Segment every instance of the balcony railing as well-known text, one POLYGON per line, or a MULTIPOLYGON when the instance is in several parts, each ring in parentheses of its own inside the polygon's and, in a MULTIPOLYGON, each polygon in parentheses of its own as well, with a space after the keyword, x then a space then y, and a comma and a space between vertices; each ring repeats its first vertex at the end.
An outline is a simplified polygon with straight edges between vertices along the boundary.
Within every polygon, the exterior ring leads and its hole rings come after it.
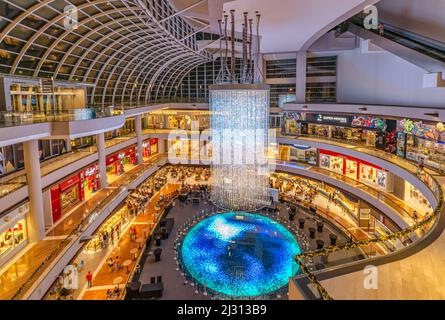
POLYGON ((28 112, 24 111, 20 112, 12 111, 4 111, 0 112, 0 127, 12 127, 32 124, 54 122, 60 122, 77 121, 88 120, 111 117, 123 114, 123 110, 112 106, 105 108, 82 108, 51 112, 32 111, 28 112))

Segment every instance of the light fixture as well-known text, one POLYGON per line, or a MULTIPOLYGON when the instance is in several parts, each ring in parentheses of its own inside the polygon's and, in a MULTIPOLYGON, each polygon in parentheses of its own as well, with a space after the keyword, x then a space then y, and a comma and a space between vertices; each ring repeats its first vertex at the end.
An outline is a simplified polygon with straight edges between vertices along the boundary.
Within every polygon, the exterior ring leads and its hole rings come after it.
MULTIPOLYGON (((226 41, 224 58, 221 58, 221 69, 217 80, 218 84, 210 86, 210 104, 211 120, 212 154, 211 168, 212 174, 212 184, 211 199, 215 205, 226 210, 245 211, 253 211, 263 207, 268 203, 269 171, 269 165, 267 159, 268 130, 269 118, 269 86, 264 84, 254 84, 254 62, 247 58, 252 56, 252 33, 248 37, 248 26, 252 31, 252 20, 248 18, 248 13, 244 12, 243 37, 243 53, 242 66, 236 75, 235 60, 235 31, 234 11, 231 10, 231 39, 232 54, 229 68, 227 64, 227 15, 224 16, 224 38, 222 34, 221 20, 219 20, 220 28, 220 49, 222 49, 222 41, 226 41)), ((257 13, 257 31, 260 17, 257 13)))

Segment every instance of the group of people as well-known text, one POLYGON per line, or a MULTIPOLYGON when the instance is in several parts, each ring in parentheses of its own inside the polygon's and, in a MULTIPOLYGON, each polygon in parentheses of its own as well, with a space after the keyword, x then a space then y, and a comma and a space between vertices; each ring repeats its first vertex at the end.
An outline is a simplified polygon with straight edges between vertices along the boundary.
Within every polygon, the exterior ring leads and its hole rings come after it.
POLYGON ((118 273, 121 268, 121 263, 119 257, 120 256, 116 256, 113 260, 113 257, 110 256, 108 259, 107 264, 110 273, 114 271, 118 273))
POLYGON ((126 200, 126 204, 127 208, 131 214, 135 215, 142 211, 153 194, 153 189, 151 185, 152 183, 151 179, 145 183, 140 187, 129 195, 126 200))
POLYGON ((131 241, 132 240, 136 240, 137 236, 137 230, 135 225, 131 225, 133 226, 130 226, 129 231, 131 241))
POLYGON ((100 239, 101 247, 104 248, 108 245, 110 244, 114 244, 114 242, 120 238, 121 230, 121 222, 119 222, 114 226, 112 226, 105 230, 100 233, 100 239))
POLYGON ((122 291, 118 286, 115 286, 113 290, 109 289, 107 291, 106 296, 107 294, 107 299, 114 298, 118 298, 120 295, 122 291))

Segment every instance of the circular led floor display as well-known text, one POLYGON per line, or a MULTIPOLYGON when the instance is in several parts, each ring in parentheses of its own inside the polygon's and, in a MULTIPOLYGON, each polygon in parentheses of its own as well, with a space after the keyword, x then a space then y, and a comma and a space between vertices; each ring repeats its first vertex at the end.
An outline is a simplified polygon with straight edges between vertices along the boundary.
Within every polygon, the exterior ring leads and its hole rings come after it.
POLYGON ((242 212, 229 212, 207 218, 200 222, 190 230, 184 239, 181 248, 182 261, 189 274, 198 282, 207 288, 222 294, 235 297, 253 297, 271 293, 288 284, 289 278, 297 274, 298 266, 294 260, 294 256, 300 252, 299 246, 293 235, 286 228, 270 218, 260 215, 242 212))

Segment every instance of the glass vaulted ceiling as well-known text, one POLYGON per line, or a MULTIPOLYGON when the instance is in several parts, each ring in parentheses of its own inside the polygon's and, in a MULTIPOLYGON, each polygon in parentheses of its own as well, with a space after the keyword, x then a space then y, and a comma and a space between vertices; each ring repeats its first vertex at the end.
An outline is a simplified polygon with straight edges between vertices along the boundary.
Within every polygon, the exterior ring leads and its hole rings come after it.
POLYGON ((211 59, 210 52, 197 50, 196 35, 193 27, 178 15, 174 15, 175 11, 167 0, 0 0, 0 73, 19 76, 35 77, 88 83, 93 84, 89 97, 91 105, 100 106, 114 105, 135 106, 157 101, 164 101, 175 95, 178 85, 186 74, 196 66, 211 59), (73 5, 77 10, 77 29, 66 29, 66 19, 68 14, 64 12, 69 5, 73 5))

